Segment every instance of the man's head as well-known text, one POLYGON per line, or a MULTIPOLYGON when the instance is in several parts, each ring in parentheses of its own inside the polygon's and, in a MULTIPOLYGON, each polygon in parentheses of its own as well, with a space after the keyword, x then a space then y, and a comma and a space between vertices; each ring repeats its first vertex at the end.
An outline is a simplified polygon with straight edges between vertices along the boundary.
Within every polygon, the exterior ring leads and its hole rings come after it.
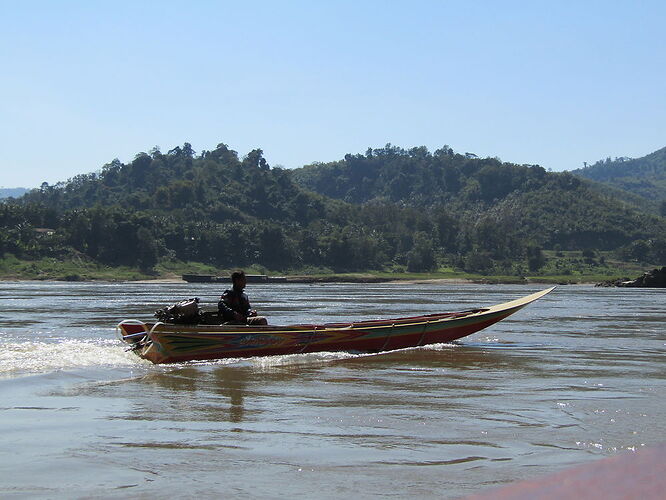
POLYGON ((238 289, 244 289, 246 285, 246 277, 244 271, 238 270, 232 273, 231 277, 233 288, 238 289))

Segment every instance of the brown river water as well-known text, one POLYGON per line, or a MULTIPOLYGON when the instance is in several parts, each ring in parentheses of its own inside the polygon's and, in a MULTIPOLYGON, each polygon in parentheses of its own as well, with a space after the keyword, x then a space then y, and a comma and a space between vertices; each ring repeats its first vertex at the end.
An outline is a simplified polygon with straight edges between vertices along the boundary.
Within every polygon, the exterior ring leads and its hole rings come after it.
MULTIPOLYGON (((152 498, 157 496, 248 498, 363 498, 386 497, 454 498, 666 441, 666 290, 595 288, 591 286, 563 286, 502 322, 458 342, 372 355, 325 353, 155 366, 125 351, 113 328, 122 318, 151 319, 154 309, 194 295, 213 308, 222 287, 208 284, 129 284, 2 282, 0 292, 0 498, 152 498)), ((254 306, 274 324, 369 319, 461 310, 504 302, 546 287, 540 286, 425 284, 295 284, 249 285, 248 292, 254 306)))

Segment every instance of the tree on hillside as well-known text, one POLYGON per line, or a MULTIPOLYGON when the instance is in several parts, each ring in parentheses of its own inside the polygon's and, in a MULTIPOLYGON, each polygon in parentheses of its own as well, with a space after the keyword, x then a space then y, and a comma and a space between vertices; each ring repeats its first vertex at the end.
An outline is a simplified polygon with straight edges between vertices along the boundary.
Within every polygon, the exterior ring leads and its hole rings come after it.
POLYGON ((159 258, 158 246, 152 233, 146 227, 140 227, 137 231, 137 239, 138 243, 137 252, 137 258, 136 262, 139 268, 144 271, 151 271, 158 262, 159 258))
POLYGON ((411 272, 428 272, 436 269, 437 265, 432 241, 425 232, 420 231, 415 233, 414 238, 414 246, 407 254, 407 270, 411 272))
POLYGON ((527 256, 528 267, 531 272, 536 272, 540 269, 546 264, 546 260, 542 250, 540 247, 533 245, 528 245, 526 250, 527 256))

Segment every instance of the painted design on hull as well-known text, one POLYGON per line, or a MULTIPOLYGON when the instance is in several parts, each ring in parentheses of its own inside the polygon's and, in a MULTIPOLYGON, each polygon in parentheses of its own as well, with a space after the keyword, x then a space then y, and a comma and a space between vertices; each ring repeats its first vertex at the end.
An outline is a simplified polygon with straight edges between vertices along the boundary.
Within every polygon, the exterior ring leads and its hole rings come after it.
POLYGON ((332 323, 317 325, 262 326, 224 325, 215 326, 201 325, 179 325, 160 323, 145 323, 134 320, 125 320, 117 326, 123 340, 130 344, 136 354, 155 363, 162 363, 216 359, 228 357, 243 357, 294 354, 328 351, 378 352, 437 343, 449 342, 477 332, 505 318, 552 291, 553 287, 516 300, 482 309, 384 320, 376 320, 348 323, 332 323))

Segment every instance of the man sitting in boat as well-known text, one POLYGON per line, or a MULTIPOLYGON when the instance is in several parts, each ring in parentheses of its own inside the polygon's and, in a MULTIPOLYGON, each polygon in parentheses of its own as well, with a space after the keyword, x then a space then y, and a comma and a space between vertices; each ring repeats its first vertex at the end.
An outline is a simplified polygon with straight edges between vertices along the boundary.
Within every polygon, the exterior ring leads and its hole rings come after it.
POLYGON ((266 317, 258 316, 256 310, 251 309, 248 297, 244 292, 246 285, 246 277, 244 271, 240 270, 232 273, 231 277, 232 283, 232 289, 224 291, 218 304, 218 309, 220 314, 227 323, 237 324, 260 325, 267 325, 266 317))

